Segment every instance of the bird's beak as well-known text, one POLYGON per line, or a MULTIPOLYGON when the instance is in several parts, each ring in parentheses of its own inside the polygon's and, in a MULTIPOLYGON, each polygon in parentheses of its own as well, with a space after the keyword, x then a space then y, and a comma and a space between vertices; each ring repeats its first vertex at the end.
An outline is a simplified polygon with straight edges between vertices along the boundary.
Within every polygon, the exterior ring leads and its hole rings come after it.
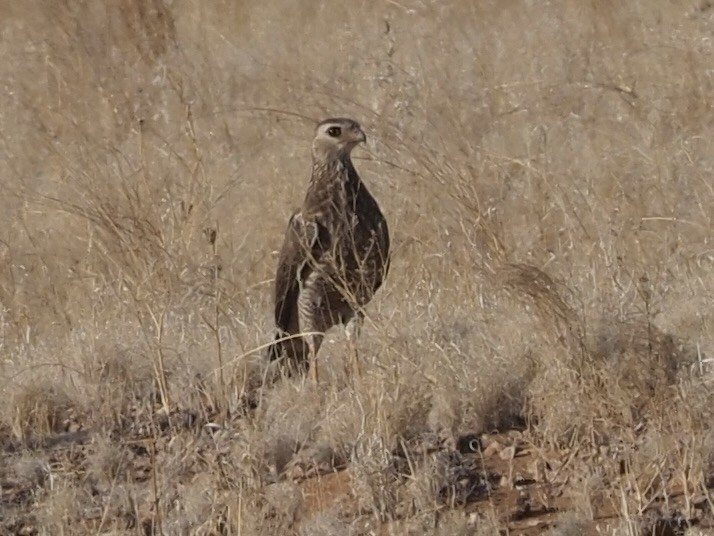
POLYGON ((365 143, 366 143, 367 139, 366 135, 363 130, 360 129, 359 134, 360 132, 359 140, 360 142, 365 143))

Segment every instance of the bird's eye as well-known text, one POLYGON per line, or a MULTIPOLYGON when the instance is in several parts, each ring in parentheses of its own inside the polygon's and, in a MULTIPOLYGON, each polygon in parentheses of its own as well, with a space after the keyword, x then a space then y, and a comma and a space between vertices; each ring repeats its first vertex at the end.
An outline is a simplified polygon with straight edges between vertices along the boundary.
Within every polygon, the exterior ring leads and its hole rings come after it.
POLYGON ((330 127, 327 131, 328 135, 332 137, 339 137, 341 134, 341 129, 338 127, 330 127))

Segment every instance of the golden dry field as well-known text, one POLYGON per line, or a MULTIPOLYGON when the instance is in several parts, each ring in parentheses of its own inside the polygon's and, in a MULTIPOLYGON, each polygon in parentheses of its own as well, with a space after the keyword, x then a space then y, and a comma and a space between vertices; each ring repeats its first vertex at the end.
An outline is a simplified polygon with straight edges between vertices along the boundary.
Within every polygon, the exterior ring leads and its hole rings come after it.
POLYGON ((714 5, 709 0, 351 0, 278 1, 236 0, 1 0, 0 5, 0 504, 0 535, 275 535, 714 535, 714 5), (315 122, 331 116, 353 117, 363 125, 369 142, 354 152, 355 165, 388 218, 394 244, 389 278, 366 309, 368 318, 358 343, 364 372, 360 379, 345 373, 349 347, 340 328, 330 331, 320 354, 320 386, 300 377, 271 379, 263 354, 273 335, 272 292, 277 255, 289 214, 302 200, 310 172, 310 145, 315 122))

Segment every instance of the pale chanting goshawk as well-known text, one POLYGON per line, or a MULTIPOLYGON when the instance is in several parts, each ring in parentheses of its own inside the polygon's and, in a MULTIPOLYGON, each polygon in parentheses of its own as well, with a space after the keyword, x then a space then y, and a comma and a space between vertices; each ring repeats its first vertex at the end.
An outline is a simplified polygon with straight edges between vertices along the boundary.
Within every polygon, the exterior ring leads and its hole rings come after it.
POLYGON ((361 374, 356 348, 356 341, 364 316, 362 309, 372 298, 388 273, 390 240, 387 223, 378 204, 358 175, 351 160, 351 152, 360 143, 366 141, 366 135, 355 120, 344 118, 326 119, 318 124, 312 146, 312 174, 302 207, 290 217, 280 253, 275 281, 274 311, 277 333, 267 352, 271 360, 282 358, 287 359, 288 369, 310 369, 314 381, 318 381, 317 355, 326 330, 338 324, 343 324, 351 348, 353 373, 361 374))

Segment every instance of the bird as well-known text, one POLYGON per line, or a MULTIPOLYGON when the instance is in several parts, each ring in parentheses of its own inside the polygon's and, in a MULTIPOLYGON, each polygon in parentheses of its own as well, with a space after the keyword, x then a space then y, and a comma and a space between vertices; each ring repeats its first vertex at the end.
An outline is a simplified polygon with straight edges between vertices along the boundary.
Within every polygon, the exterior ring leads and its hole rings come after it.
POLYGON ((275 336, 267 351, 270 361, 285 358, 290 373, 295 370, 309 371, 313 382, 319 383, 317 356, 326 331, 335 326, 343 325, 350 348, 352 372, 362 376, 356 344, 364 319, 363 307, 369 303, 386 278, 390 264, 390 239, 387 221, 378 204, 357 172, 350 157, 353 149, 361 143, 366 143, 366 135, 358 122, 348 118, 328 118, 317 124, 312 145, 312 172, 302 206, 290 215, 279 255, 274 285, 274 306, 275 336))

